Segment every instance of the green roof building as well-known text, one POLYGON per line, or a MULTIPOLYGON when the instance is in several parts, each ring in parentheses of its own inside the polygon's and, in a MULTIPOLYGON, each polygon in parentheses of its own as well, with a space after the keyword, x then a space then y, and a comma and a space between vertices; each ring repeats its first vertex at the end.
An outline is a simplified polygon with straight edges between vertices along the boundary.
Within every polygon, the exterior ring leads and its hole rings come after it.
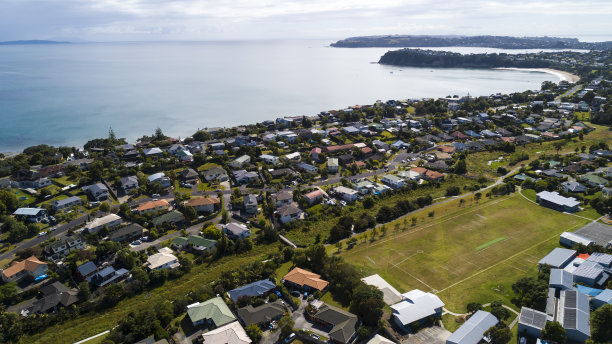
POLYGON ((176 210, 172 211, 152 219, 152 223, 156 226, 162 225, 164 223, 179 223, 184 221, 185 219, 184 215, 180 212, 176 210))
POLYGON ((190 306, 188 306, 187 313, 194 327, 195 326, 199 326, 204 324, 207 326, 219 327, 236 320, 234 315, 225 303, 221 297, 216 297, 201 303, 190 306))

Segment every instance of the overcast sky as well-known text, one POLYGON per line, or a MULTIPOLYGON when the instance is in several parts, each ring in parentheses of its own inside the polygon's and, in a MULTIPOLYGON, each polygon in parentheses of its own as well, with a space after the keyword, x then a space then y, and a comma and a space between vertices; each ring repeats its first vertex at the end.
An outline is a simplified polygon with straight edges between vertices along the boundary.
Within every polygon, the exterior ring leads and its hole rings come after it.
POLYGON ((555 1, 551 0, 406 0, 402 1, 380 0, 126 0, 0 0, 0 40, 35 39, 57 39, 103 41, 163 40, 211 40, 309 38, 337 39, 351 36, 385 34, 490 34, 494 35, 579 37, 584 40, 612 40, 612 20, 612 0, 555 1))

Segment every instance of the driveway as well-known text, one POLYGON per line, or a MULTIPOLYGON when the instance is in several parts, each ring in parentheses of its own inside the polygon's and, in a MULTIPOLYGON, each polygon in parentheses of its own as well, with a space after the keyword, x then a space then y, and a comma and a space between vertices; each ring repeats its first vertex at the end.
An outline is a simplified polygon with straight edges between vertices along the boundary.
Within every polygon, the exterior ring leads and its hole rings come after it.
POLYGON ((438 326, 430 326, 432 327, 425 328, 421 330, 417 333, 409 336, 409 338, 402 341, 402 344, 445 344, 447 339, 452 333, 438 326))
POLYGON ((292 314, 293 319, 295 323, 294 328, 299 329, 303 329, 307 331, 311 331, 322 336, 327 337, 329 336, 328 332, 320 325, 312 322, 305 318, 305 310, 308 303, 306 299, 300 299, 301 303, 299 308, 294 312, 292 314))

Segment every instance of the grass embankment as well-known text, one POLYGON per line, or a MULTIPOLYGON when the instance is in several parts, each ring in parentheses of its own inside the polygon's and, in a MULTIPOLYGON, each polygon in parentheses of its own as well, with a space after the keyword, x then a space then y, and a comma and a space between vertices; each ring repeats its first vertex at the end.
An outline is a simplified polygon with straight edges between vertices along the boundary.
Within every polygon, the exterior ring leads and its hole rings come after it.
POLYGON ((416 225, 400 220, 390 225, 386 236, 373 241, 361 239, 353 249, 343 250, 341 254, 348 262, 354 264, 365 277, 376 272, 402 292, 416 288, 437 293, 451 311, 464 314, 468 302, 486 303, 500 299, 504 304, 514 307, 510 301, 513 296, 511 286, 518 278, 535 274, 537 270, 537 261, 558 245, 558 235, 565 231, 574 230, 588 223, 587 220, 535 205, 516 193, 510 196, 482 200, 478 203, 468 200, 461 208, 458 201, 448 202, 414 214, 418 220, 416 225), (432 220, 427 215, 432 209, 436 214, 432 220))
MULTIPOLYGON (((540 143, 534 143, 516 147, 516 153, 524 152, 529 155, 529 160, 522 161, 518 164, 513 166, 509 166, 508 161, 510 154, 499 151, 489 152, 488 151, 469 154, 466 160, 468 175, 477 176, 483 175, 489 178, 495 178, 500 176, 496 173, 498 166, 503 166, 509 170, 523 164, 527 165, 531 161, 543 154, 556 154, 558 150, 552 145, 559 140, 554 141, 548 141, 540 143), (505 158, 499 162, 494 162, 488 163, 501 157, 505 158)), ((562 141, 566 143, 559 152, 561 154, 574 152, 575 148, 579 148, 583 146, 590 147, 591 145, 609 141, 610 137, 610 132, 608 127, 589 123, 584 123, 596 129, 584 135, 584 139, 574 138, 569 141, 562 141)))
POLYGON ((275 250, 276 245, 255 246, 253 250, 242 255, 225 257, 211 265, 204 264, 194 266, 191 272, 175 280, 168 281, 161 287, 146 291, 131 298, 123 300, 113 307, 104 311, 87 313, 77 318, 48 328, 39 334, 23 337, 23 343, 72 343, 84 339, 112 328, 129 313, 135 311, 154 300, 167 300, 171 301, 182 295, 186 294, 195 286, 209 283, 216 279, 225 271, 236 270, 245 265, 258 261, 264 260, 269 253, 275 250))
MULTIPOLYGON (((413 200, 423 196, 431 195, 433 199, 439 198, 445 196, 447 187, 454 186, 458 186, 463 190, 464 186, 477 184, 475 180, 452 174, 447 176, 446 180, 442 182, 439 188, 420 187, 406 194, 398 194, 376 200, 373 207, 369 209, 364 209, 360 202, 356 202, 343 208, 341 216, 349 216, 358 217, 365 213, 375 217, 381 207, 386 206, 392 207, 400 200, 413 200)), ((336 217, 323 216, 322 218, 304 226, 303 229, 294 229, 287 232, 286 236, 298 245, 309 245, 314 244, 317 234, 320 234, 322 240, 329 236, 330 229, 338 222, 336 217)))

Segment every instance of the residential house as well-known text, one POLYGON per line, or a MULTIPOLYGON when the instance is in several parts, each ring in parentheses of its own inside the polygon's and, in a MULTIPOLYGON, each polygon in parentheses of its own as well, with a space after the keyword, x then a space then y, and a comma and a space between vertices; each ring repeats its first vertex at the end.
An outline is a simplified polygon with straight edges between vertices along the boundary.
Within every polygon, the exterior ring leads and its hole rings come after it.
POLYGON ((216 297, 203 302, 187 306, 187 315, 195 328, 202 326, 216 328, 235 321, 236 319, 234 315, 225 303, 221 297, 216 297))
POLYGON ((225 225, 224 224, 223 230, 229 238, 234 239, 241 239, 249 237, 251 233, 250 229, 245 226, 241 224, 231 222, 225 225))
POLYGON ((315 190, 307 193, 302 196, 305 198, 309 205, 312 205, 316 203, 321 201, 323 197, 323 193, 319 188, 315 190))
POLYGON ((321 279, 319 275, 300 268, 296 267, 286 274, 283 278, 284 283, 291 287, 298 288, 306 290, 317 290, 322 291, 327 287, 328 283, 327 281, 321 279))
POLYGON ((322 325, 329 331, 328 334, 332 343, 343 344, 350 343, 356 336, 356 330, 359 322, 357 316, 351 313, 324 303, 316 311, 312 317, 314 321, 322 325))
POLYGON ((139 187, 138 178, 135 176, 126 176, 128 177, 123 177, 120 179, 121 185, 121 187, 125 193, 126 193, 139 187))
POLYGON ((220 199, 218 198, 201 197, 197 197, 189 200, 185 202, 185 206, 192 207, 199 213, 211 213, 220 208, 220 199))
POLYGON ((494 326, 499 322, 497 318, 489 312, 479 310, 467 319, 469 320, 464 323, 446 340, 446 344, 477 344, 483 341, 484 333, 490 328, 494 326))
POLYGON ((400 188, 404 186, 404 179, 401 178, 397 176, 389 174, 387 174, 382 177, 381 181, 386 185, 394 189, 400 188))
POLYGON ((391 306, 392 312, 392 318, 396 325, 407 331, 411 324, 417 322, 421 322, 432 316, 437 317, 441 316, 444 303, 434 294, 415 289, 409 292, 402 294, 404 300, 396 304, 391 306))
POLYGON ((100 218, 96 218, 90 222, 85 225, 84 231, 90 234, 95 234, 101 229, 106 226, 109 229, 115 228, 121 224, 122 219, 119 215, 113 214, 109 214, 100 218))
POLYGON ((228 294, 231 300, 235 302, 241 297, 245 296, 250 297, 261 297, 266 295, 276 288, 275 283, 268 279, 260 280, 229 291, 228 290, 228 294))
POLYGON ((143 149, 143 153, 145 156, 146 157, 159 157, 163 156, 163 152, 160 148, 156 147, 151 148, 143 149))
POLYGON ((241 185, 242 184, 246 184, 250 183, 259 179, 259 176, 257 172, 248 172, 245 170, 238 170, 233 172, 236 182, 241 185))
POLYGON ((338 186, 333 189, 335 193, 341 197, 341 198, 347 202, 351 202, 355 201, 358 197, 359 195, 358 191, 342 186, 338 186))
POLYGON ((253 194, 243 195, 243 200, 242 205, 244 212, 251 215, 256 214, 258 211, 258 203, 257 196, 253 194))
POLYGON ((583 175, 580 179, 587 184, 592 187, 596 187, 603 188, 608 182, 606 179, 599 176, 595 174, 585 174, 587 175, 583 175))
POLYGON ((99 202, 102 201, 109 199, 109 191, 107 187, 103 184, 101 183, 97 183, 95 184, 83 187, 82 190, 85 193, 92 199, 99 202))
POLYGON ((330 174, 331 173, 336 173, 338 172, 339 164, 339 160, 336 158, 328 158, 327 163, 327 168, 330 174))
POLYGON ((209 250, 216 246, 217 242, 216 240, 207 239, 203 237, 196 235, 192 235, 187 238, 183 237, 178 237, 173 240, 172 246, 177 250, 182 249, 190 249, 199 252, 204 252, 209 250))
POLYGON ((54 209, 58 210, 69 209, 73 207, 78 206, 82 204, 82 199, 76 196, 72 196, 65 199, 57 200, 51 202, 51 205, 54 209))
POLYGON ((281 190, 272 196, 272 201, 273 201, 276 208, 283 207, 281 206, 289 205, 293 203, 293 194, 290 192, 285 190, 281 190))
POLYGON ((311 173, 314 174, 318 173, 318 168, 315 166, 305 163, 299 163, 294 166, 299 170, 307 173, 311 173))
POLYGON ((156 217, 151 220, 154 226, 158 226, 158 227, 164 224, 165 223, 179 225, 185 221, 185 219, 184 215, 180 212, 176 210, 174 210, 156 217))
POLYGON ((7 283, 20 281, 25 278, 29 278, 35 280, 40 277, 47 274, 47 263, 44 263, 34 256, 32 256, 24 260, 15 262, 7 268, 3 270, 0 270, 3 281, 7 283))
POLYGON ((116 242, 129 242, 137 239, 142 237, 144 232, 144 228, 140 225, 136 223, 132 223, 128 225, 115 230, 111 232, 108 236, 108 240, 116 242))
POLYGON ((223 181, 229 180, 228 179, 227 173, 224 169, 220 167, 213 167, 208 169, 201 172, 205 180, 210 182, 211 181, 216 181, 214 180, 223 181))
POLYGON ((246 164, 250 163, 251 161, 251 157, 247 155, 243 155, 239 157, 238 157, 229 163, 228 165, 232 167, 233 168, 241 168, 246 164))
POLYGON ((182 183, 187 184, 194 185, 198 183, 199 181, 199 177, 198 173, 194 170, 190 168, 185 168, 187 169, 182 170, 179 175, 179 179, 182 183))
POLYGON ((181 150, 183 151, 179 151, 176 155, 177 157, 181 162, 188 163, 193 161, 193 153, 192 153, 188 150, 181 150))
POLYGON ((149 270, 153 270, 172 269, 179 268, 180 264, 177 257, 173 254, 172 250, 166 247, 159 249, 158 253, 152 255, 147 258, 147 262, 145 265, 149 270))
POLYGON ((301 219, 301 217, 303 213, 301 209, 291 204, 292 205, 285 205, 278 209, 279 220, 284 224, 292 221, 301 219))
POLYGON ((285 155, 284 158, 288 160, 299 161, 301 160, 301 154, 298 152, 294 152, 285 155))
POLYGON ((69 234, 60 238, 56 241, 44 247, 44 251, 46 255, 51 261, 55 262, 61 259, 72 251, 77 250, 83 250, 86 246, 85 242, 80 234, 69 234))
POLYGON ((315 161, 319 161, 319 157, 322 152, 321 148, 317 147, 315 147, 311 149, 310 153, 310 157, 315 161))
POLYGON ((441 181, 444 179, 445 175, 442 173, 432 170, 428 170, 430 169, 426 170, 423 176, 425 180, 441 181))
POLYGON ((46 218, 46 213, 45 209, 41 208, 19 208, 14 211, 12 216, 25 220, 29 222, 40 222, 46 218))
POLYGON ((163 186, 161 187, 169 187, 173 184, 170 178, 166 176, 163 172, 159 172, 151 175, 148 177, 149 183, 153 183, 158 182, 163 186))
POLYGON ((260 326, 264 326, 272 321, 281 319, 286 311, 285 306, 279 301, 266 303, 256 307, 249 305, 238 309, 237 312, 238 317, 243 325, 246 326, 253 324, 260 326))
POLYGON ((556 248, 538 262, 540 268, 544 265, 548 265, 552 268, 561 269, 567 266, 576 256, 576 251, 568 249, 560 248, 556 248))
POLYGON ((563 197, 556 192, 542 191, 538 193, 537 192, 536 197, 537 203, 543 206, 551 208, 559 211, 568 212, 572 213, 580 210, 579 205, 581 203, 572 197, 563 197))
POLYGON ((572 181, 566 181, 561 184, 563 188, 564 191, 570 193, 584 193, 588 190, 585 186, 578 182, 572 181))
POLYGON ((215 344, 219 343, 230 344, 249 344, 252 342, 250 338, 244 329, 239 322, 232 322, 213 330, 206 332, 202 334, 203 344, 215 344))
POLYGON ((136 208, 136 212, 140 214, 144 214, 159 211, 166 211, 170 209, 170 205, 168 201, 165 199, 160 199, 158 200, 150 201, 142 203, 136 208))
POLYGON ((389 150, 389 146, 388 144, 383 142, 379 140, 373 140, 372 143, 378 150, 386 151, 389 150))
POLYGON ((98 268, 94 262, 90 261, 87 262, 82 264, 77 267, 76 276, 77 274, 78 279, 85 281, 90 281, 93 276, 98 272, 98 268))
POLYGON ((259 156, 259 157, 261 161, 267 164, 276 165, 280 162, 280 158, 276 156, 267 154, 263 154, 259 156))
POLYGON ((60 282, 55 282, 45 286, 40 289, 41 298, 37 299, 31 304, 22 310, 21 310, 20 314, 26 316, 33 314, 45 314, 54 313, 62 307, 67 307, 78 302, 79 300, 78 291, 76 288, 70 289, 60 282))
POLYGON ((91 277, 90 282, 95 285, 101 287, 111 284, 119 282, 125 279, 130 275, 128 270, 122 268, 117 270, 112 266, 108 266, 104 268, 97 272, 91 277))

